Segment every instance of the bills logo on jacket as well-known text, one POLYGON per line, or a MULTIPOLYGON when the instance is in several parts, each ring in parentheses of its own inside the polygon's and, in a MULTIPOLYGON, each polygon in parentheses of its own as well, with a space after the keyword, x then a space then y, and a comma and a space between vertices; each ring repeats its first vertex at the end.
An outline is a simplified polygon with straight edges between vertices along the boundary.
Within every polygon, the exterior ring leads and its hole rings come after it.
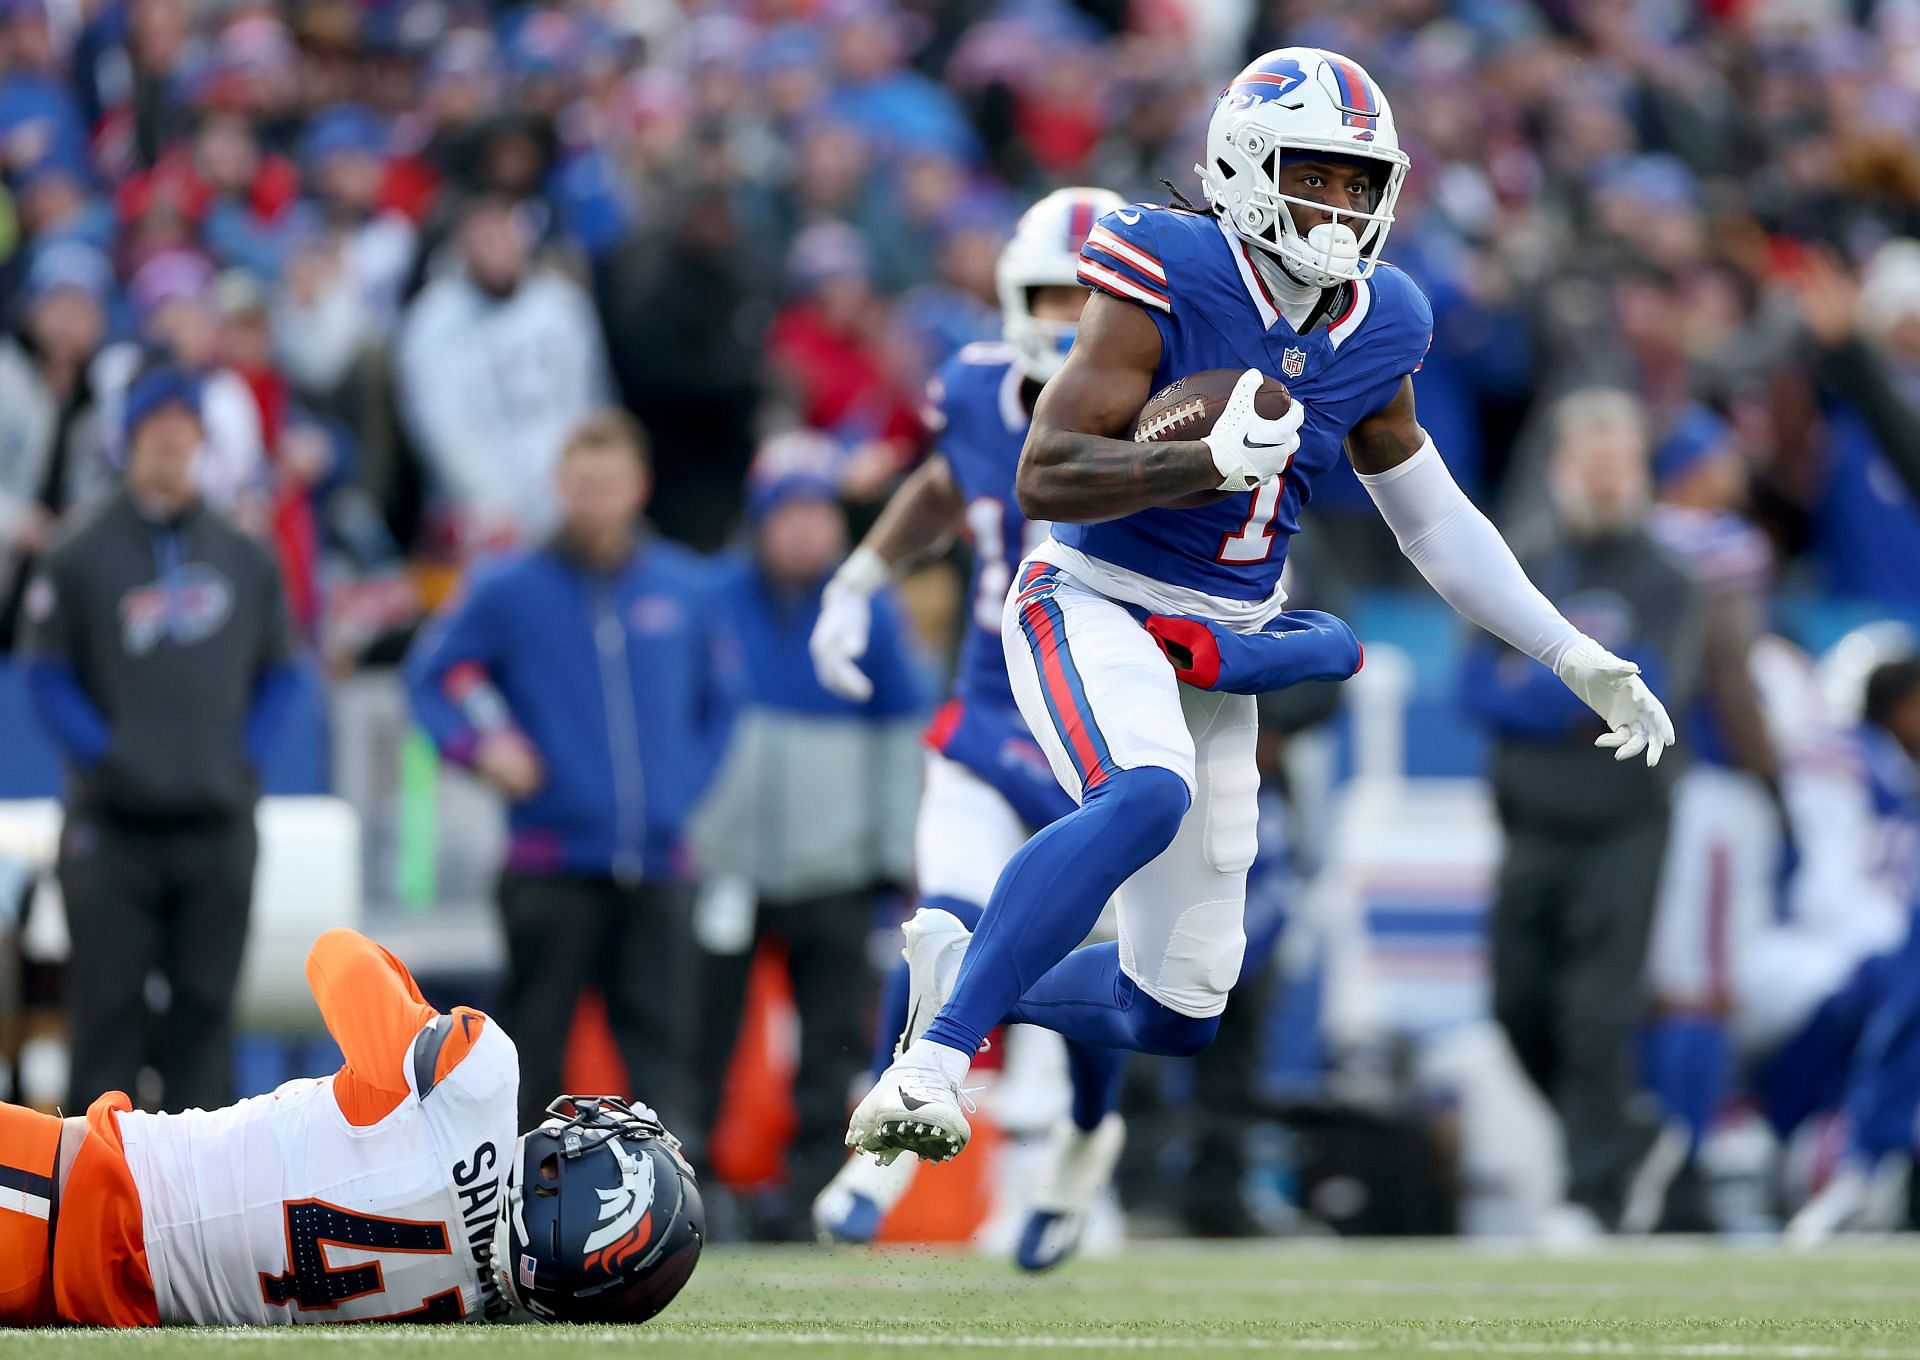
POLYGON ((659 595, 645 595, 636 599, 630 608, 629 615, 630 623, 635 633, 641 636, 663 635, 677 631, 684 626, 685 616, 681 603, 670 597, 659 595))
POLYGON ((220 571, 205 563, 188 563, 163 580, 129 590, 121 599, 118 610, 123 648, 128 655, 137 656, 150 652, 163 640, 169 640, 182 647, 203 641, 218 631, 231 615, 234 591, 230 582, 220 571))

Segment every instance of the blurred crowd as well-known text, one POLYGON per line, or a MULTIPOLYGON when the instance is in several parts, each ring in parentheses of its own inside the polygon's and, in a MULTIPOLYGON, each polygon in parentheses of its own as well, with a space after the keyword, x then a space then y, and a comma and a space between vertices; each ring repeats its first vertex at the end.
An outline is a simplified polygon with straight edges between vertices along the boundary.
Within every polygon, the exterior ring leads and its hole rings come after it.
MULTIPOLYGON (((1739 452, 1754 507, 1796 578, 1897 606, 1920 600, 1920 549, 1883 530, 1910 512, 1874 460, 1916 454, 1873 415, 1919 381, 1920 178, 1920 11, 1909 0, 1652 2, 1119 0, 646 2, 490 9, 429 0, 377 5, 9 0, 0 16, 1 249, 0 590, 14 596, 57 519, 110 481, 118 453, 117 402, 143 351, 160 351, 209 379, 206 495, 276 543, 298 626, 342 665, 417 607, 395 571, 538 537, 554 522, 549 473, 562 435, 588 410, 615 397, 648 427, 659 473, 653 518, 666 534, 711 550, 738 524, 752 452, 767 433, 800 423, 835 440, 844 497, 871 505, 923 447, 915 403, 925 375, 959 345, 995 332, 991 263, 1016 211, 1045 188, 1077 181, 1155 200, 1185 190, 1213 93, 1245 56, 1284 43, 1327 45, 1368 64, 1389 91, 1414 165, 1390 251, 1435 301, 1436 341, 1421 386, 1421 417, 1469 487, 1512 509, 1538 495, 1537 412, 1563 390, 1602 379, 1643 393, 1659 432, 1706 429, 1739 452)), ((1350 483, 1320 489, 1328 510, 1362 509, 1350 483)))
MULTIPOLYGON (((805 667, 805 627, 779 604, 824 578, 856 529, 930 446, 919 403, 929 374, 961 346, 999 333, 993 261, 1020 209, 1053 186, 1090 183, 1153 202, 1188 194, 1214 95, 1247 57, 1279 45, 1322 45, 1360 60, 1388 93, 1412 167, 1387 253, 1433 300, 1435 343, 1416 384, 1421 419, 1468 492, 1518 532, 1568 514, 1555 488, 1569 394, 1626 431, 1664 503, 1744 520, 1758 546, 1759 594, 1818 595, 1881 616, 1920 611, 1920 0, 597 0, 499 7, 444 0, 0 0, 0 653, 22 633, 37 565, 75 516, 117 485, 157 373, 189 375, 204 438, 193 470, 203 502, 272 550, 296 647, 335 672, 395 662, 470 563, 572 529, 596 570, 633 557, 625 508, 640 505, 666 547, 581 617, 618 607, 647 638, 699 638, 709 608, 733 619, 738 649, 649 651, 661 668, 709 666, 630 732, 571 693, 611 693, 590 652, 515 680, 505 658, 556 656, 512 614, 561 627, 563 587, 531 568, 448 609, 415 650, 416 706, 445 754, 473 766, 518 805, 504 910, 565 986, 514 1000, 553 1075, 574 992, 631 947, 585 927, 561 940, 537 922, 619 915, 631 894, 700 927, 709 956, 742 959, 756 928, 729 922, 726 889, 792 905, 909 886, 900 802, 885 795, 923 707, 905 624, 885 644, 899 683, 858 713, 825 710, 782 680, 805 667), (753 760, 783 773, 886 763, 868 825, 851 826, 833 864, 800 866, 726 828, 709 839, 741 854, 695 904, 678 845, 699 783, 716 772, 740 824, 769 825, 753 760), (628 808, 618 751, 647 749, 649 720, 673 731, 686 797, 628 808), (549 748, 594 749, 580 771, 558 770, 488 714, 500 696, 460 683, 462 664, 484 665, 515 719, 557 714, 549 748), (769 714, 732 770, 700 743, 721 696, 769 714), (824 748, 782 745, 820 716, 865 722, 824 748), (590 862, 614 871, 572 906, 550 884, 590 862), (754 549, 705 585, 696 557, 744 542, 754 549), (571 841, 572 795, 612 820, 571 841), (576 740, 560 729, 586 713, 604 723, 576 740)), ((864 943, 788 932, 797 991, 817 989, 839 1026, 803 1124, 826 1168, 856 1016, 837 972, 864 943)), ((1344 468, 1314 492, 1327 575, 1364 587, 1410 579, 1373 507, 1344 468)), ((679 1018, 607 998, 630 1067, 679 1018)), ((797 828, 835 805, 826 776, 783 786, 797 828)), ((1767 782, 1769 754, 1734 751, 1731 762, 1767 782)), ((921 609, 921 633, 945 642, 952 618, 921 609)))

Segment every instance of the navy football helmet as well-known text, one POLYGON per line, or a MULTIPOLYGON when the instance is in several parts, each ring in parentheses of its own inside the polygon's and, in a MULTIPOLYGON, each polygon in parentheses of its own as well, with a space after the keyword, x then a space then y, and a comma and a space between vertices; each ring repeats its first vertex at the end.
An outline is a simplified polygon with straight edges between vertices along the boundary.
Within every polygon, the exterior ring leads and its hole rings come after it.
POLYGON ((693 1272, 704 1243, 704 1211, 694 1174, 681 1155, 679 1143, 648 1107, 612 1097, 562 1096, 548 1107, 549 1118, 519 1139, 508 1171, 493 1243, 493 1271, 506 1298, 539 1321, 571 1323, 636 1323, 654 1317, 675 1297, 693 1272))

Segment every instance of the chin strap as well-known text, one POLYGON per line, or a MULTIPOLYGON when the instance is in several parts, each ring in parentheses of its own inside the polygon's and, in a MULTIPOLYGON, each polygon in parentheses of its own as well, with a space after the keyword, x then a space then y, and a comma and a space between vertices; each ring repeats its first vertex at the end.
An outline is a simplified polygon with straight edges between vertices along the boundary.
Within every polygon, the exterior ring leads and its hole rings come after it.
POLYGON ((1305 335, 1330 316, 1338 314, 1337 309, 1344 301, 1352 285, 1343 283, 1327 290, 1302 282, 1286 271, 1284 264, 1267 250, 1255 248, 1248 251, 1253 264, 1289 322, 1299 334, 1305 335))
POLYGON ((1296 329, 1303 333, 1310 332, 1332 316, 1343 311, 1353 288, 1352 283, 1342 283, 1332 288, 1321 290, 1320 297, 1307 317, 1305 323, 1296 329))

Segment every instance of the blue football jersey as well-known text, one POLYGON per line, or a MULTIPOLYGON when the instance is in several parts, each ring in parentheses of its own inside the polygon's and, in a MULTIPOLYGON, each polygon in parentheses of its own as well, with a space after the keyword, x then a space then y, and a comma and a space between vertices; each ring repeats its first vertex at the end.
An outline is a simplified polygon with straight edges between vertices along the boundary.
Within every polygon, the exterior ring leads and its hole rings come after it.
POLYGON ((1030 524, 1021 514, 1015 493, 1016 468, 1031 420, 1021 394, 1023 378, 1011 347, 997 341, 966 345, 940 369, 930 385, 927 417, 966 503, 965 524, 974 559, 967 604, 969 623, 962 645, 953 689, 957 698, 1011 711, 1014 707, 1000 636, 1002 610, 1018 563, 1048 533, 1048 524, 1030 524))
POLYGON ((1172 585, 1231 600, 1259 600, 1273 594, 1314 480, 1342 458, 1345 437, 1356 423, 1386 406, 1404 377, 1418 370, 1432 337, 1431 309, 1415 283, 1393 267, 1380 265, 1368 280, 1352 286, 1344 314, 1302 336, 1281 315, 1244 246, 1209 215, 1138 205, 1108 213, 1096 224, 1081 253, 1080 282, 1143 307, 1159 329, 1163 346, 1152 384, 1156 391, 1182 376, 1213 369, 1257 369, 1283 382, 1307 410, 1299 451, 1285 476, 1253 491, 1200 509, 1151 509, 1099 524, 1055 526, 1058 541, 1100 560, 1172 585))

